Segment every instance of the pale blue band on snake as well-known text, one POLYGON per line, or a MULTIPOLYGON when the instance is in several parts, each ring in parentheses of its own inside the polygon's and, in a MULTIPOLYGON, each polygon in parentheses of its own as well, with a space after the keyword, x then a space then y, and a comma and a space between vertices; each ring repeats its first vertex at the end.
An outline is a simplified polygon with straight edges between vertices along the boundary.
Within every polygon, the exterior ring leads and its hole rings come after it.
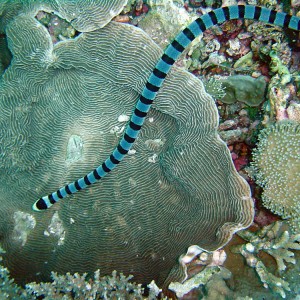
POLYGON ((139 133, 144 122, 151 105, 171 68, 174 63, 184 50, 192 41, 206 30, 217 24, 220 24, 228 20, 239 19, 248 19, 260 21, 299 31, 300 27, 300 18, 289 15, 285 13, 279 12, 262 7, 246 5, 233 6, 218 8, 198 18, 189 25, 182 31, 178 35, 166 49, 164 53, 156 65, 144 88, 132 114, 130 121, 126 128, 124 135, 110 156, 99 166, 83 177, 63 187, 52 193, 37 200, 33 205, 33 209, 38 211, 47 209, 60 200, 85 188, 101 179, 118 165, 131 148, 139 133))

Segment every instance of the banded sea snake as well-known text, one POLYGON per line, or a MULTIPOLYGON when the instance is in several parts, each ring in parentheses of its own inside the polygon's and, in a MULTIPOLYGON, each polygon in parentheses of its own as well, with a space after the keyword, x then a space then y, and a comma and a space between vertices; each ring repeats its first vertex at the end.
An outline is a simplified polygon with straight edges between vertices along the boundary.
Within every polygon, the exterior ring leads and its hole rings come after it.
POLYGON ((113 169, 117 166, 131 148, 137 137, 152 103, 172 66, 177 59, 188 45, 197 37, 207 29, 217 24, 220 24, 228 20, 239 19, 250 19, 264 22, 299 31, 300 29, 300 18, 272 10, 262 7, 246 5, 233 6, 218 8, 198 18, 177 35, 171 44, 169 44, 162 56, 156 65, 146 84, 136 105, 125 131, 124 135, 110 156, 98 167, 83 177, 63 187, 52 193, 37 200, 32 206, 33 210, 38 211, 44 210, 50 207, 58 201, 85 188, 101 179, 113 169))

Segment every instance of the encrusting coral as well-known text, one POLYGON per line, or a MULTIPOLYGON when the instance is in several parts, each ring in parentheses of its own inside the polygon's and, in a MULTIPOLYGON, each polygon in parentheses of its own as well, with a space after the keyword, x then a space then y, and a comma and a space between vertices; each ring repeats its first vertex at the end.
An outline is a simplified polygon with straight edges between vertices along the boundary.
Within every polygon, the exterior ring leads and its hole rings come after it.
POLYGON ((300 104, 298 103, 292 102, 287 109, 287 113, 289 121, 290 120, 292 120, 300 124, 300 104))
POLYGON ((226 259, 226 254, 224 250, 217 250, 212 252, 208 252, 196 245, 191 245, 188 249, 186 254, 180 256, 179 261, 186 273, 186 279, 182 282, 171 282, 168 288, 176 293, 177 297, 181 298, 182 297, 194 289, 205 285, 210 280, 213 275, 220 273, 222 269, 221 267, 226 259), (189 270, 196 266, 201 266, 202 270, 194 275, 189 276, 189 270))
POLYGON ((281 278, 277 277, 268 271, 262 260, 259 257, 259 252, 264 251, 273 257, 276 261, 279 273, 283 272, 286 268, 286 263, 290 263, 295 264, 296 262, 292 250, 300 250, 300 234, 293 235, 288 230, 284 230, 283 222, 277 222, 270 224, 255 232, 248 230, 241 231, 237 233, 242 238, 247 241, 247 243, 231 247, 231 251, 233 252, 242 254, 245 258, 248 265, 256 270, 257 273, 265 287, 265 288, 269 288, 276 293, 280 294, 282 298, 286 297, 286 291, 290 291, 289 283, 281 278))
POLYGON ((176 297, 181 298, 192 290, 202 285, 206 285, 211 278, 214 274, 218 274, 220 271, 220 267, 214 266, 216 267, 206 267, 205 269, 198 273, 190 279, 189 279, 183 283, 175 282, 174 284, 173 282, 169 285, 169 289, 170 289, 175 292, 176 292, 176 297))
POLYGON ((230 76, 226 79, 222 79, 221 81, 227 94, 220 100, 223 102, 229 104, 239 101, 243 102, 250 106, 259 106, 264 99, 264 96, 266 87, 266 83, 265 79, 262 75, 258 78, 254 78, 250 76, 244 75, 233 75, 235 76, 230 76))
MULTIPOLYGON (((85 174, 99 165, 117 144, 133 107, 149 75, 163 51, 141 30, 129 25, 111 22, 100 30, 79 34, 76 38, 58 42, 53 46, 48 30, 26 11, 10 19, 6 16, 5 33, 13 59, 0 78, 0 150, 1 154, 0 221, 1 242, 6 251, 5 262, 17 281, 43 281, 49 279, 51 271, 62 273, 93 272, 99 268, 103 274, 109 274, 115 269, 127 275, 132 274, 137 281, 146 283, 154 279, 161 286, 171 270, 170 280, 183 278, 185 272, 179 266, 172 268, 190 245, 198 245, 208 250, 215 250, 228 242, 235 231, 247 227, 253 220, 253 205, 248 184, 239 176, 234 167, 228 150, 217 134, 218 116, 214 101, 205 91, 201 81, 179 68, 174 68, 168 76, 155 101, 132 151, 118 167, 102 181, 59 203, 53 209, 40 213, 32 213, 31 206, 36 199, 85 174), (14 218, 16 214, 32 222, 17 223, 26 225, 22 240, 15 239, 16 226, 14 218)), ((10 8, 1 3, 0 14, 10 8)))
POLYGON ((143 29, 157 44, 163 48, 165 48, 178 32, 190 23, 192 18, 183 7, 183 2, 185 1, 180 0, 176 1, 170 0, 151 0, 147 2, 151 9, 147 15, 139 23, 139 27, 143 29))
POLYGON ((298 123, 282 121, 261 131, 259 137, 259 141, 256 148, 253 153, 253 162, 251 163, 253 174, 252 174, 258 184, 263 187, 262 201, 264 206, 288 221, 296 233, 300 231, 300 158, 299 154, 300 144, 300 127, 298 123))

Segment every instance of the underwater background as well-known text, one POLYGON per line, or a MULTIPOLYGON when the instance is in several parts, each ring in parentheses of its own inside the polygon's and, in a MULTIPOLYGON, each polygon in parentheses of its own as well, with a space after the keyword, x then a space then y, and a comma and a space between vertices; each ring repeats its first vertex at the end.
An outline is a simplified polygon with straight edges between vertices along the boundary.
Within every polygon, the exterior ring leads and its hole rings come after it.
MULTIPOLYGON (((0 0, 0 164, 1 168, 0 207, 0 242, 1 248, 0 299, 300 299, 300 124, 299 22, 298 31, 252 20, 235 19, 207 29, 186 47, 175 45, 182 53, 167 76, 159 72, 157 63, 164 50, 182 30, 188 36, 185 28, 200 16, 205 16, 216 8, 241 4, 257 5, 299 17, 300 1, 256 1, 110 0, 79 1, 63 0, 0 0), (124 160, 109 174, 98 182, 56 203, 49 195, 45 203, 54 206, 39 212, 32 210, 35 201, 90 172, 106 159, 120 141, 145 85, 150 92, 155 89, 148 79, 154 69, 156 76, 166 77, 146 117, 140 133, 124 160)), ((173 60, 165 56, 166 64, 173 60)), ((89 179, 85 179, 85 186, 90 185, 89 179)))

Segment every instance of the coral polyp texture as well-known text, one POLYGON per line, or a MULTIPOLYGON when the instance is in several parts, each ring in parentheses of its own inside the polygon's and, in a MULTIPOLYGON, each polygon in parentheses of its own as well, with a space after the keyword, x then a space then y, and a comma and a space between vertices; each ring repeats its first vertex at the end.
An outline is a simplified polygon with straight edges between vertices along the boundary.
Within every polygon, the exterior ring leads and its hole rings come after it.
POLYGON ((217 134, 218 116, 214 101, 205 91, 201 81, 179 68, 173 68, 160 91, 131 152, 118 167, 100 182, 59 203, 47 211, 36 213, 31 210, 32 203, 40 197, 80 177, 98 166, 111 152, 117 144, 135 104, 162 51, 142 30, 129 25, 111 22, 100 30, 79 34, 76 38, 58 42, 53 46, 49 32, 31 15, 25 13, 14 17, 4 28, 12 60, 0 78, 0 163, 1 169, 0 204, 0 230, 1 242, 6 251, 5 262, 18 282, 48 280, 52 271, 61 273, 90 272, 100 269, 102 274, 110 274, 115 269, 127 275, 132 273, 135 281, 149 283, 153 278, 160 286, 166 279, 180 281, 186 275, 176 259, 191 245, 197 245, 208 250, 215 250, 228 242, 234 232, 249 225, 253 218, 253 205, 248 184, 236 172, 228 150, 217 134), (22 239, 16 239, 16 232, 21 235, 22 239))
POLYGON ((300 157, 299 153, 300 145, 300 126, 296 123, 287 123, 283 121, 267 128, 261 131, 258 144, 253 154, 253 160, 252 167, 254 167, 254 176, 258 184, 263 187, 262 201, 264 206, 288 221, 294 231, 299 232, 300 228, 300 157))

